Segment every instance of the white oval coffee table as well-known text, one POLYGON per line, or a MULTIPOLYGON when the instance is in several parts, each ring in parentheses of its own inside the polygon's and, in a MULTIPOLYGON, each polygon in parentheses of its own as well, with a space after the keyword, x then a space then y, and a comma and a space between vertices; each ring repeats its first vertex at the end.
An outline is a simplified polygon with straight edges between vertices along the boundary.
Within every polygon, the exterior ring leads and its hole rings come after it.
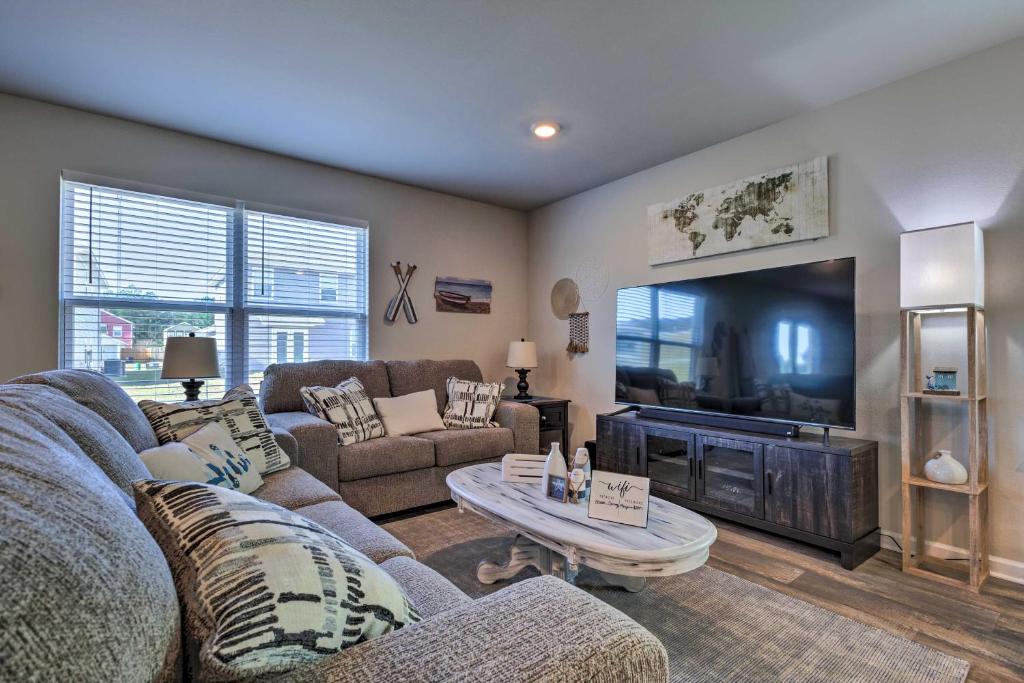
POLYGON ((500 463, 487 463, 463 468, 449 474, 446 481, 461 512, 469 510, 518 533, 505 563, 482 561, 476 575, 483 584, 514 576, 527 566, 535 566, 542 574, 552 574, 573 583, 580 565, 595 569, 610 583, 636 592, 643 589, 647 577, 668 576, 688 572, 704 564, 717 534, 715 527, 701 516, 682 507, 651 496, 647 529, 587 518, 587 504, 563 503, 544 497, 538 484, 502 482, 500 463))

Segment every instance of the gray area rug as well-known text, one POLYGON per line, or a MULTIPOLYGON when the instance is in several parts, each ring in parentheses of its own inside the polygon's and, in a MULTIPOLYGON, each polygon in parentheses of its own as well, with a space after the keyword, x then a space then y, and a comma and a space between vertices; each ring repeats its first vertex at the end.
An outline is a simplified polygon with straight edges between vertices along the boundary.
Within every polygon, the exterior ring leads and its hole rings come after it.
MULTIPOLYGON (((969 665, 964 661, 707 566, 684 575, 649 580, 647 588, 637 595, 606 585, 598 575, 583 569, 577 585, 637 620, 660 639, 669 653, 671 682, 807 681, 960 683, 966 679, 969 665)), ((450 509, 385 524, 385 528, 412 548, 420 560, 444 575, 473 598, 502 589, 508 581, 488 586, 477 582, 474 572, 480 559, 501 559, 513 535, 472 513, 450 509)), ((513 580, 523 580, 537 574, 529 568, 513 580)))

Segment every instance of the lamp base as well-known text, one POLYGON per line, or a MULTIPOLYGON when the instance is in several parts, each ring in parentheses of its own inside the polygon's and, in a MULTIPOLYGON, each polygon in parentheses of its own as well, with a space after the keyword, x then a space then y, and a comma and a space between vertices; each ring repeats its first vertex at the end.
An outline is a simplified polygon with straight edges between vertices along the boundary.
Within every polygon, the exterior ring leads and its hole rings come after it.
POLYGON ((201 387, 206 383, 202 380, 190 379, 181 382, 185 392, 185 402, 199 401, 199 394, 201 387))
POLYGON ((521 368, 516 370, 519 376, 519 381, 517 384, 518 394, 512 398, 515 400, 531 400, 533 397, 528 393, 529 387, 527 380, 527 376, 530 371, 529 369, 521 368))

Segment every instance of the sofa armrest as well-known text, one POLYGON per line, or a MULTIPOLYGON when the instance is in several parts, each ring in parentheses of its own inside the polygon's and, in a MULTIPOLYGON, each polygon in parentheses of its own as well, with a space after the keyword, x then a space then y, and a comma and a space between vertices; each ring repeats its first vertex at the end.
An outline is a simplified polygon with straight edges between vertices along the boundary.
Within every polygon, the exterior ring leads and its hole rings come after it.
POLYGON ((668 660, 664 647, 650 632, 615 608, 554 577, 546 576, 524 581, 411 626, 355 646, 319 662, 294 670, 285 680, 335 683, 370 680, 424 682, 468 680, 484 683, 587 681, 598 683, 667 682, 668 660))
POLYGON ((288 431, 281 428, 271 427, 271 431, 278 446, 289 458, 293 463, 297 462, 299 448, 297 440, 288 431))
POLYGON ((292 462, 322 481, 336 491, 338 490, 338 449, 339 439, 337 430, 334 425, 309 413, 296 411, 266 414, 268 424, 274 432, 283 431, 291 435, 297 443, 297 453, 292 462))
POLYGON ((513 431, 515 453, 534 454, 539 452, 540 441, 539 426, 539 411, 531 405, 514 401, 502 400, 497 407, 492 418, 494 422, 513 431))

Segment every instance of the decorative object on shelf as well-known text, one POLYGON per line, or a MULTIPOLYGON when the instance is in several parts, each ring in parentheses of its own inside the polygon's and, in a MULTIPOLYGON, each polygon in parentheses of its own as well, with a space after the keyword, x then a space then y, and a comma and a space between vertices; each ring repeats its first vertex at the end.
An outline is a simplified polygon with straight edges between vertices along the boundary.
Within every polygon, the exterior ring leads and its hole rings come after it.
POLYGON ((719 376, 719 365, 718 358, 714 356, 705 356, 698 359, 697 364, 697 374, 701 381, 698 390, 707 392, 709 389, 711 381, 719 376))
POLYGON ((464 279, 453 277, 437 277, 435 281, 435 291, 434 295, 437 311, 442 312, 489 314, 491 310, 492 283, 486 280, 474 279, 464 279))
POLYGON ((564 503, 566 495, 566 485, 568 473, 564 457, 560 449, 560 444, 556 442, 551 444, 551 449, 545 460, 544 472, 541 483, 543 495, 563 501, 564 503))
POLYGON ((933 374, 926 377, 927 381, 926 387, 924 393, 940 395, 960 395, 960 391, 957 388, 957 368, 953 367, 934 367, 933 374))
POLYGON ((502 457, 502 482, 541 484, 543 477, 547 456, 539 454, 524 454, 510 453, 502 457))
POLYGON ((405 314, 407 321, 411 324, 415 324, 418 318, 408 291, 408 286, 412 276, 418 266, 409 263, 403 275, 400 261, 391 263, 391 267, 398 281, 399 291, 390 301, 385 314, 386 319, 390 322, 396 322, 400 306, 405 314))
POLYGON ((901 288, 901 426, 903 571, 978 592, 989 575, 988 508, 987 330, 984 306, 984 248, 982 231, 973 222, 902 233, 901 238, 900 270, 901 288), (966 496, 968 505, 969 550, 966 563, 949 563, 927 554, 925 488, 941 489, 966 496), (936 368, 925 386, 922 375, 922 342, 923 318, 931 314, 962 314, 966 329, 966 389, 963 396, 956 388, 955 368, 936 368), (968 447, 965 467, 942 453, 935 459, 920 441, 918 426, 929 402, 948 400, 965 407, 968 447), (935 564, 943 565, 949 572, 932 571, 935 564), (956 477, 952 482, 934 479, 932 473, 939 477, 956 477))
POLYGON ((185 392, 185 402, 199 400, 199 391, 205 382, 201 378, 220 378, 216 340, 208 337, 196 337, 194 332, 190 332, 187 337, 169 337, 166 341, 161 375, 161 379, 180 379, 185 392))
POLYGON ((649 231, 649 266, 785 243, 829 236, 828 183, 827 156, 814 159, 685 196, 681 199, 648 207, 649 231))
POLYGON ((650 481, 647 477, 643 477, 593 470, 588 517, 638 527, 646 528, 648 524, 650 481))
POLYGON ((514 369, 520 377, 517 386, 518 392, 513 400, 529 400, 533 398, 528 392, 529 388, 527 377, 530 370, 538 367, 536 343, 521 337, 521 341, 511 341, 508 350, 506 367, 514 369))
POLYGON ((945 484, 960 485, 965 484, 968 480, 968 473, 965 467, 953 457, 950 450, 940 450, 924 464, 924 475, 931 481, 945 484))
POLYGON ((570 329, 570 340, 566 350, 571 353, 587 353, 589 350, 589 312, 578 312, 569 315, 570 329))
POLYGON ((562 278, 556 282, 551 291, 551 305, 553 314, 560 320, 566 320, 572 314, 578 310, 580 303, 580 294, 579 289, 575 281, 570 278, 562 278))

